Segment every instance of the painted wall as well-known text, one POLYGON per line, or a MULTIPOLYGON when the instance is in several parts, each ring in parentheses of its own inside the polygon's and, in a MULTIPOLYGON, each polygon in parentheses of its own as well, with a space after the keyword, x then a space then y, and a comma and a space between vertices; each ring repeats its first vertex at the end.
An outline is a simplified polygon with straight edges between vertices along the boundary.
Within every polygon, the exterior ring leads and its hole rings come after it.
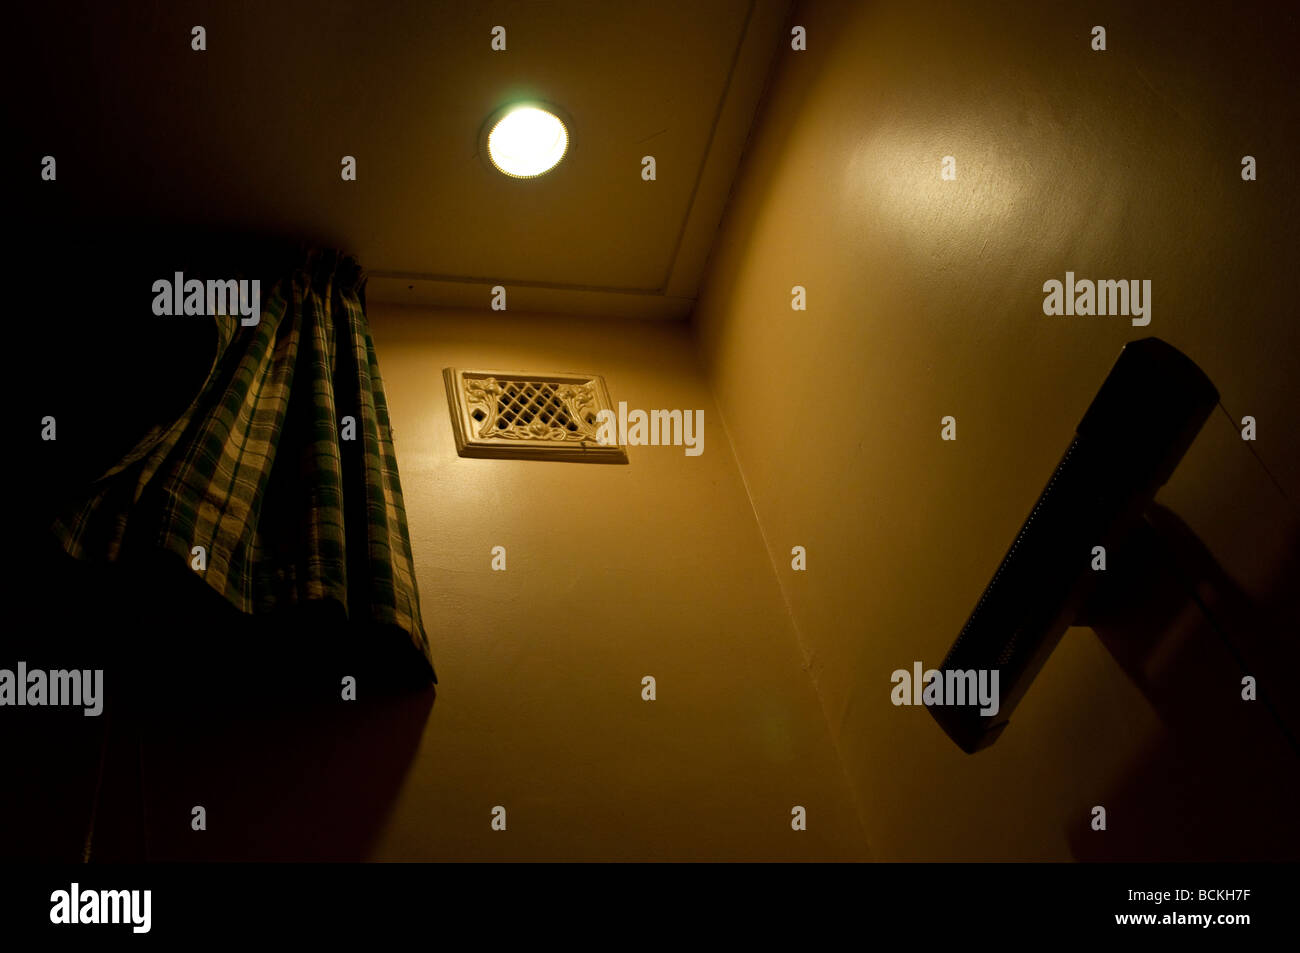
POLYGON ((1270 685, 1280 711, 1295 697, 1279 659, 1296 625, 1298 455, 1300 346, 1294 315, 1298 210, 1288 168, 1296 148, 1294 87, 1285 66, 1296 38, 1296 12, 1202 12, 1182 4, 1176 17, 1109 2, 1069 11, 1052 4, 818 3, 798 5, 790 22, 807 28, 807 51, 783 51, 754 131, 694 317, 711 380, 873 847, 882 859, 1027 859, 1263 855, 1300 853, 1287 802, 1297 798, 1296 755, 1266 711, 1240 702, 1239 666, 1210 628, 1181 609, 1142 630, 1150 643, 1134 654, 1086 629, 1071 629, 993 749, 964 756, 921 709, 890 704, 891 671, 942 660, 1125 341, 1154 334, 1185 351, 1215 380, 1232 420, 1251 413, 1260 421, 1260 440, 1247 446, 1219 410, 1160 499, 1207 545, 1225 574, 1211 603, 1237 586, 1260 624, 1234 634, 1252 647, 1246 666, 1270 685), (1135 328, 1126 317, 1045 317, 1042 284, 1070 270, 1080 277, 1152 280, 1151 325, 1135 328), (1110 806, 1108 832, 1090 831, 1091 806, 1110 806), (791 571, 791 546, 808 547, 807 572, 791 571), (1090 49, 1093 25, 1108 27, 1107 51, 1090 49), (957 441, 940 440, 942 416, 957 417, 957 441), (1259 180, 1243 182, 1241 157, 1256 156, 1259 180), (807 311, 792 311, 792 286, 807 288, 807 311), (941 180, 941 158, 955 157, 956 181, 941 180))
POLYGON ((382 859, 474 858, 563 859, 841 859, 867 856, 862 831, 745 490, 699 366, 690 329, 679 323, 618 323, 526 315, 443 312, 375 304, 369 311, 391 411, 425 619, 436 653, 439 693, 373 856, 382 859), (456 452, 441 372, 446 365, 471 369, 589 371, 605 375, 613 399, 633 407, 704 410, 704 453, 688 458, 680 447, 630 447, 628 466, 460 458, 456 452), (799 804, 809 812, 806 832, 791 831, 791 809, 799 804), (490 831, 490 810, 507 807, 508 832, 490 831), (507 571, 491 571, 491 548, 505 546, 507 571), (641 700, 641 678, 657 678, 657 701, 641 700))

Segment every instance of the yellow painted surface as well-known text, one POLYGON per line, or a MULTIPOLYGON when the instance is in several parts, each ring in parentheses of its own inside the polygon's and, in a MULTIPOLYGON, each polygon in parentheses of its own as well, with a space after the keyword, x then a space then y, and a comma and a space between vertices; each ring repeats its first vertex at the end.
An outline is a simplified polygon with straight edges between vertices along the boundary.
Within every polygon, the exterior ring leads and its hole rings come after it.
POLYGON ((380 859, 845 859, 866 857, 865 839, 731 451, 683 325, 427 310, 374 304, 370 317, 390 405, 422 601, 440 680, 438 695, 374 856, 380 859), (461 458, 456 453, 441 372, 444 366, 603 373, 613 398, 633 408, 703 409, 704 453, 688 458, 681 447, 630 447, 628 466, 461 458), (491 809, 507 808, 507 831, 490 830, 491 809), (807 831, 790 829, 794 806, 807 808, 807 831), (657 700, 642 701, 642 677, 657 679, 657 700), (491 570, 491 549, 506 549, 506 571, 491 570))
MULTIPOLYGON (((1186 352, 1212 377, 1230 413, 1268 421, 1270 436, 1253 445, 1293 500, 1300 489, 1300 407, 1290 399, 1300 366, 1296 320, 1297 195, 1289 183, 1296 112, 1284 57, 1295 35, 1294 15, 1142 11, 1132 4, 1101 3, 1067 12, 1052 4, 941 4, 937 3, 801 4, 791 19, 807 28, 807 52, 783 52, 741 169, 695 316, 710 378, 855 792, 869 841, 881 859, 1067 859, 1084 854, 1090 807, 1116 800, 1176 735, 1090 629, 1071 629, 992 750, 963 755, 922 710, 890 704, 891 671, 942 660, 1125 341, 1154 333, 1186 352), (1046 317, 1041 285, 1069 270, 1080 277, 1152 280, 1152 322, 1142 329, 1123 317, 1046 317), (808 547, 808 571, 788 570, 793 545, 808 547), (1241 181, 1241 156, 1257 156, 1259 181, 1241 181), (1108 26, 1108 51, 1089 49, 1095 24, 1108 26), (940 441, 942 416, 956 416, 958 440, 940 441), (807 311, 790 309, 794 285, 807 288, 807 311), (957 180, 941 180, 941 160, 955 157, 957 180)), ((1240 585, 1259 595, 1295 589, 1278 568, 1297 538, 1288 508, 1218 411, 1162 498, 1198 533, 1240 585)), ((1253 781, 1221 804, 1218 836, 1251 812, 1274 819, 1296 786, 1265 776, 1295 754, 1231 767, 1253 781)), ((1221 793, 1170 767, 1150 779, 1153 823, 1221 793)), ((1108 834, 1131 846, 1154 834, 1114 810, 1108 834)), ((1203 844, 1209 833, 1189 823, 1164 840, 1203 844)), ((1226 667, 1223 701, 1205 697, 1206 711, 1234 699, 1234 675, 1226 667)), ((1196 755, 1213 769, 1239 743, 1196 755)))

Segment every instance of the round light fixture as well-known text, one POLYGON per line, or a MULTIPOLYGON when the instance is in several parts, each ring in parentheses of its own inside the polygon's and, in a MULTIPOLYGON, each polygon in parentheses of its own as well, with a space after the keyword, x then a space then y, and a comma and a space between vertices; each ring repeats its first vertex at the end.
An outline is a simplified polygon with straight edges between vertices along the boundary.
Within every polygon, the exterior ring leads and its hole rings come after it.
POLYGON ((518 178, 532 178, 543 174, 556 166, 565 155, 569 142, 569 134, 564 122, 554 113, 535 105, 518 105, 507 109, 491 127, 486 142, 488 155, 493 165, 504 174, 518 178))

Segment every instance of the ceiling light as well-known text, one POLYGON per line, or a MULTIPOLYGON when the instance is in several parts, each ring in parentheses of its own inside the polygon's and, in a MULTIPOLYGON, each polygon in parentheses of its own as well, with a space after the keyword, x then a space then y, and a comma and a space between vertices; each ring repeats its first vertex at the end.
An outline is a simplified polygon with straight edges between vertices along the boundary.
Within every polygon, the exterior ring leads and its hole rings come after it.
POLYGON ((564 156, 568 147, 569 135, 564 122, 552 112, 534 105, 520 105, 508 109, 492 126, 487 138, 487 151, 491 161, 496 168, 507 175, 518 178, 529 178, 541 175, 556 166, 564 156))

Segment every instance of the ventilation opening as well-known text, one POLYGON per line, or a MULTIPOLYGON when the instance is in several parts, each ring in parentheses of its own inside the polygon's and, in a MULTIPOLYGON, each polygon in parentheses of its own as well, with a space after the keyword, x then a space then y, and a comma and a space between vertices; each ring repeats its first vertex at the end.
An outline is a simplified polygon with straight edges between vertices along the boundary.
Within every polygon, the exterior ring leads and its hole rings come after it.
MULTIPOLYGON (((506 382, 498 399, 497 412, 497 429, 505 429, 513 424, 531 424, 535 419, 550 427, 559 427, 575 434, 579 429, 558 396, 554 385, 544 382, 506 382)), ((482 420, 485 415, 481 410, 476 410, 474 415, 476 420, 482 420)), ((594 415, 589 415, 588 422, 594 422, 594 415)))
POLYGON ((602 377, 588 374, 524 374, 459 370, 450 368, 444 370, 459 453, 463 456, 543 458, 597 462, 627 462, 625 447, 601 444, 600 411, 613 409, 602 377))

